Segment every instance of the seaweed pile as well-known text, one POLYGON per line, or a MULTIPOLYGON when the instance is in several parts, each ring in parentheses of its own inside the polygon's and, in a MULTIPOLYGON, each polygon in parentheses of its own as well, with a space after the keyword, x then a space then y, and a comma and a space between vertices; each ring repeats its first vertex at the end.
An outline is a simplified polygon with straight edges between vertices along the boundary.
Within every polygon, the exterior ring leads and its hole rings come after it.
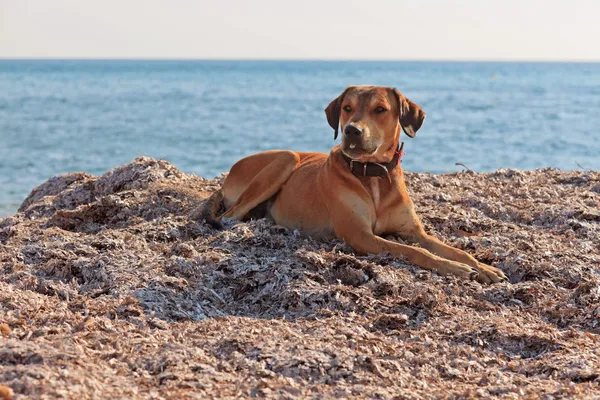
POLYGON ((510 282, 490 286, 424 271, 388 254, 357 256, 341 241, 318 241, 262 220, 243 222, 228 221, 220 232, 190 217, 201 203, 221 182, 183 173, 164 160, 139 158, 99 177, 78 173, 54 177, 32 191, 15 215, 0 220, 0 398, 67 398, 138 398, 173 399, 228 397, 303 398, 308 397, 416 398, 497 397, 590 397, 600 392, 600 171, 563 172, 552 169, 531 171, 501 170, 492 173, 406 174, 409 190, 427 231, 505 272, 510 282))

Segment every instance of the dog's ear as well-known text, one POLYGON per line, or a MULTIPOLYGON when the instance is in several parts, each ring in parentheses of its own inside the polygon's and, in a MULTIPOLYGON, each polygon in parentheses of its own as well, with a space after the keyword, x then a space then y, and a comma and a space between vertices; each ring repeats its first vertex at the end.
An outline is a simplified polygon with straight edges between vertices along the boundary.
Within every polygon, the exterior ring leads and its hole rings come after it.
POLYGON ((398 90, 394 89, 392 90, 397 100, 399 108, 399 121, 402 128, 409 137, 413 138, 422 125, 426 116, 426 114, 421 107, 402 95, 398 90))
POLYGON ((337 139, 338 135, 339 122, 340 118, 342 102, 345 95, 349 88, 346 88, 342 94, 332 101, 330 103, 326 108, 325 111, 328 123, 334 130, 334 140, 337 139))

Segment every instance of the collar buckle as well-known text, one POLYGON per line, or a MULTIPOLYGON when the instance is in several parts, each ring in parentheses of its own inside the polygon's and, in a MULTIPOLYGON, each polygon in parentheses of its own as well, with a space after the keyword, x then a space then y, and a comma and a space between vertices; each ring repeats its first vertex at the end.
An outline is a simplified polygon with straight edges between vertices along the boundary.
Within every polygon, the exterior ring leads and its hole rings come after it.
POLYGON ((383 169, 384 170, 386 175, 389 175, 389 171, 387 167, 384 165, 380 163, 373 162, 372 164, 377 166, 383 169))
POLYGON ((354 164, 359 162, 353 159, 351 159, 350 162, 350 171, 353 173, 355 173, 354 168, 354 164))

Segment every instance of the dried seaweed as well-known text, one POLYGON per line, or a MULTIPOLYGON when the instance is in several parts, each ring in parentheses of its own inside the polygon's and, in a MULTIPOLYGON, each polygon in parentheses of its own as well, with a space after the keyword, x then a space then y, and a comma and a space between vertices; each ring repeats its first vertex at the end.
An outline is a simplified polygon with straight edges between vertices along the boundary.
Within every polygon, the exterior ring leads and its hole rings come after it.
POLYGON ((79 173, 55 177, 32 191, 16 215, 0 220, 0 397, 27 398, 165 398, 264 397, 268 398, 343 397, 383 398, 560 397, 588 398, 600 395, 600 190, 600 173, 592 171, 563 172, 551 169, 531 171, 501 170, 491 173, 407 174, 407 184, 427 231, 505 271, 511 283, 488 286, 424 271, 387 254, 358 256, 341 241, 318 241, 260 219, 244 223, 228 221, 221 232, 188 217, 221 182, 182 173, 167 162, 141 157, 100 177, 79 173))

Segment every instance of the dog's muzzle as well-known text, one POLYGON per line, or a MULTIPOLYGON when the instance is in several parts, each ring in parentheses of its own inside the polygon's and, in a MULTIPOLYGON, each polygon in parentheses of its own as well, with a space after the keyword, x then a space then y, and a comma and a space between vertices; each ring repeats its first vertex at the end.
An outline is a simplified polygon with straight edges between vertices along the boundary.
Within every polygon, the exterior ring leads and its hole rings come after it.
POLYGON ((354 140, 358 140, 362 139, 364 133, 362 128, 354 125, 348 124, 344 129, 344 133, 348 139, 354 140))

